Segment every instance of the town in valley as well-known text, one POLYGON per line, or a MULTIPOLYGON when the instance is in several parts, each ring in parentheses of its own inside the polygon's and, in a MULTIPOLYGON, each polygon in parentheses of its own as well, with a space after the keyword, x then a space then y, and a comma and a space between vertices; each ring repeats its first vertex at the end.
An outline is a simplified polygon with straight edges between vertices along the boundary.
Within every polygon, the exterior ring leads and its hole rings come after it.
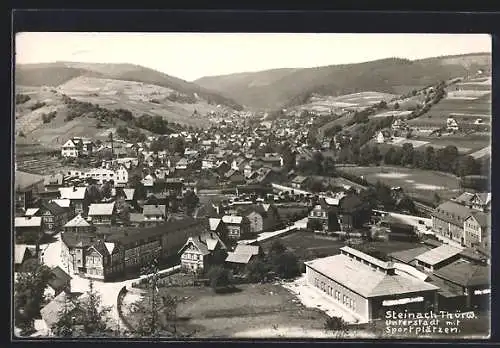
POLYGON ((257 71, 250 73, 202 77, 189 82, 137 64, 62 61, 18 64, 15 69, 15 172, 13 186, 13 330, 15 338, 117 337, 174 339, 225 338, 450 338, 484 338, 490 335, 491 191, 490 187, 491 131, 491 53, 471 53, 419 59, 390 58, 343 65, 257 71), (434 321, 433 327, 387 326, 393 321, 407 322, 409 312, 434 321), (455 313, 460 321, 452 328, 449 323, 455 313))

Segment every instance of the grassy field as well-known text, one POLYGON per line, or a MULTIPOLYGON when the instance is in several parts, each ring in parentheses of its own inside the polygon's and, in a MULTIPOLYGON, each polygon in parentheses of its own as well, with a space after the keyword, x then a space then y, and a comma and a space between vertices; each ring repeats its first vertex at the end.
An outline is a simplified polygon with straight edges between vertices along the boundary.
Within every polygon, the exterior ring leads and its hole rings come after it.
MULTIPOLYGON (((297 301, 294 295, 279 285, 267 284, 246 284, 237 286, 239 291, 226 294, 216 294, 210 287, 176 287, 160 288, 160 294, 168 294, 172 296, 177 296, 180 300, 177 311, 177 332, 192 333, 194 338, 227 338, 249 330, 269 329, 288 326, 301 327, 305 330, 311 329, 316 330, 322 329, 324 323, 327 316, 319 310, 306 308, 297 301)), ((137 318, 129 318, 133 320, 137 318)))
POLYGON ((437 137, 435 136, 430 137, 420 136, 412 138, 413 140, 424 141, 429 142, 424 146, 432 146, 435 148, 445 147, 450 145, 458 147, 460 153, 469 154, 484 148, 490 145, 491 141, 491 137, 488 135, 471 134, 471 135, 462 136, 454 135, 437 137))
MULTIPOLYGON (((279 238, 278 240, 284 244, 289 250, 294 252, 301 260, 309 260, 338 254, 341 247, 345 246, 344 242, 335 239, 331 237, 324 236, 311 232, 303 231, 299 231, 279 238)), ((390 242, 366 242, 364 246, 370 246, 385 253, 390 253, 396 251, 410 249, 420 245, 417 243, 392 241, 390 242)), ((265 251, 269 250, 274 240, 269 240, 260 244, 265 251)))
POLYGON ((345 172, 359 176, 363 176, 370 183, 374 184, 379 181, 392 187, 401 187, 407 193, 417 198, 424 197, 431 198, 435 192, 442 198, 446 199, 457 196, 461 192, 459 184, 459 179, 450 174, 424 170, 398 167, 390 167, 385 166, 381 167, 350 167, 342 168, 345 172))
POLYGON ((77 77, 58 87, 59 91, 75 99, 100 105, 104 107, 112 109, 117 108, 124 108, 130 110, 135 114, 140 115, 144 113, 163 116, 162 117, 170 122, 174 122, 201 127, 205 127, 209 125, 209 121, 203 117, 192 117, 194 110, 203 115, 210 111, 217 110, 216 105, 210 105, 205 101, 200 99, 195 103, 191 104, 171 102, 165 98, 174 90, 168 88, 139 82, 86 77, 77 77), (159 103, 150 102, 155 98, 159 103))
POLYGON ((423 125, 429 125, 444 126, 448 117, 451 116, 455 118, 459 124, 473 124, 479 117, 486 123, 491 122, 491 93, 490 93, 473 100, 445 98, 437 104, 433 106, 429 112, 417 118, 408 121, 409 124, 414 126, 423 125))

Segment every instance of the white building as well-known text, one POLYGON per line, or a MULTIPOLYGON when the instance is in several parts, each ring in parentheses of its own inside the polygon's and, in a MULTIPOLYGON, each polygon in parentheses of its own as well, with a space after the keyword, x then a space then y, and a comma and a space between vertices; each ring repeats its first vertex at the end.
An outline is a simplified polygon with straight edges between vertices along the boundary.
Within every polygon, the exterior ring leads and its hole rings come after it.
POLYGON ((129 177, 127 168, 123 165, 122 165, 116 170, 115 174, 116 174, 114 182, 115 184, 115 186, 126 186, 128 182, 129 177))
POLYGON ((459 129, 459 127, 457 121, 452 117, 448 117, 447 121, 446 122, 446 127, 448 131, 455 131, 459 129))
POLYGON ((61 155, 64 157, 70 157, 75 158, 79 157, 79 150, 76 144, 70 139, 62 146, 61 155))

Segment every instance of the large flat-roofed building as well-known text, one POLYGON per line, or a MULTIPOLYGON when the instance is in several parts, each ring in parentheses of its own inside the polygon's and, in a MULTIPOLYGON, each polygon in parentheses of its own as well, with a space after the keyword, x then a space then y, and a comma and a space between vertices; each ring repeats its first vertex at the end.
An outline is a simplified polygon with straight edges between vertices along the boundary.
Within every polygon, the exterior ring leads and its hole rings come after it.
POLYGON ((309 285, 321 290, 337 302, 340 307, 356 316, 360 322, 368 322, 374 319, 383 318, 387 311, 403 311, 425 312, 437 306, 436 300, 438 287, 425 281, 427 276, 410 266, 401 268, 392 262, 383 261, 347 246, 340 249, 341 254, 306 262, 306 280, 309 285))

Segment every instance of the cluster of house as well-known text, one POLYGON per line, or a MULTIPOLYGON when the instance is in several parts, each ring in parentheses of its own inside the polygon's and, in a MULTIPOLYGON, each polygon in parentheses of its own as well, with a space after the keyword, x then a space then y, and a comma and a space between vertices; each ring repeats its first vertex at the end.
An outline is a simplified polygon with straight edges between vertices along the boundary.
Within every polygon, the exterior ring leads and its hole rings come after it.
POLYGON ((491 193, 487 192, 479 193, 471 193, 465 192, 456 198, 445 202, 439 205, 432 214, 432 227, 434 232, 459 244, 470 248, 474 248, 488 256, 490 255, 491 245, 491 193))
POLYGON ((65 225, 61 236, 62 240, 61 259, 70 272, 81 273, 88 277, 103 280, 116 279, 130 272, 135 272, 155 259, 175 263, 179 260, 183 268, 193 271, 202 271, 211 263, 214 255, 221 250, 230 253, 226 262, 236 265, 245 265, 252 259, 243 257, 247 252, 239 247, 233 248, 238 240, 249 237, 280 224, 275 207, 264 204, 250 206, 240 209, 214 212, 213 217, 207 218, 193 218, 185 216, 178 219, 174 218, 148 227, 133 226, 116 228, 96 229, 94 224, 90 223, 79 215, 65 225))
POLYGON ((368 254, 347 246, 340 249, 340 254, 306 262, 306 281, 308 285, 319 290, 328 296, 347 312, 352 314, 359 322, 369 322, 376 319, 383 319, 388 311, 399 313, 411 312, 420 313, 444 311, 451 312, 482 308, 488 308, 490 300, 490 286, 489 267, 475 258, 469 258, 462 248, 457 248, 444 244, 436 247, 423 246, 390 254, 387 260, 381 260, 368 254))
POLYGON ((398 118, 395 119, 390 128, 384 129, 377 133, 376 138, 377 143, 382 144, 390 141, 395 137, 406 137, 410 134, 411 130, 410 126, 402 119, 398 118))

